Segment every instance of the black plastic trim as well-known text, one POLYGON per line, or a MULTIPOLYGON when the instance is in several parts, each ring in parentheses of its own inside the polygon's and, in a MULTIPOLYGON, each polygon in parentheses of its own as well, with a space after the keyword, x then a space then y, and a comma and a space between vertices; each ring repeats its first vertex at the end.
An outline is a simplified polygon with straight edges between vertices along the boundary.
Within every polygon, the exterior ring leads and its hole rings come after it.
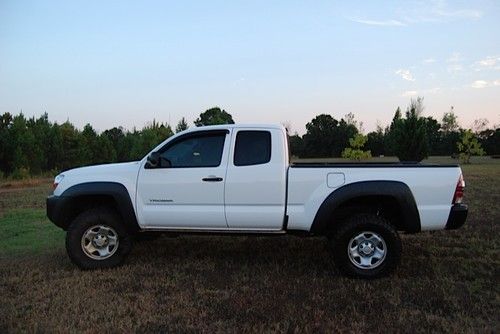
POLYGON ((140 230, 136 217, 132 202, 128 192, 124 185, 116 182, 89 182, 75 185, 66 190, 59 196, 49 196, 47 199, 47 216, 54 224, 66 230, 70 222, 69 218, 75 205, 79 205, 79 199, 95 196, 111 196, 116 204, 116 208, 122 217, 125 227, 131 232, 136 232, 140 230))
POLYGON ((347 201, 368 196, 383 196, 395 198, 399 206, 402 221, 399 222, 405 231, 411 233, 415 233, 421 230, 419 213, 412 192, 406 184, 396 181, 363 181, 349 184, 341 187, 332 192, 323 202, 318 211, 311 227, 311 232, 315 234, 325 234, 330 226, 328 225, 338 223, 331 220, 335 210, 347 201))
POLYGON ((70 198, 63 197, 59 196, 49 195, 46 200, 46 205, 47 217, 57 226, 61 228, 66 229, 67 228, 66 223, 64 217, 68 202, 69 202, 70 198))
POLYGON ((369 163, 371 162, 361 163, 345 163, 341 162, 335 163, 317 163, 297 162, 290 165, 291 168, 336 168, 334 167, 343 168, 456 168, 460 166, 457 164, 428 164, 414 163, 392 162, 377 162, 369 163))
POLYGON ((223 181, 223 178, 221 177, 205 177, 207 178, 202 178, 202 181, 207 182, 219 182, 223 181))
POLYGON ((463 226, 466 220, 468 213, 468 206, 464 204, 454 204, 451 209, 450 212, 445 228, 448 230, 452 230, 457 229, 463 226))

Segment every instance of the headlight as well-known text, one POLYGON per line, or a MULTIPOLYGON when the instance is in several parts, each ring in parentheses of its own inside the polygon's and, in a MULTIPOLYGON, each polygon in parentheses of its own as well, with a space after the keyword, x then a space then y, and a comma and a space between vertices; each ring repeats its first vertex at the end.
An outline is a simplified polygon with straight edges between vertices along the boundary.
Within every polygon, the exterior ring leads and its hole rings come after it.
POLYGON ((60 182, 62 182, 62 181, 64 177, 64 175, 62 174, 60 174, 56 176, 54 180, 53 189, 55 190, 60 182))

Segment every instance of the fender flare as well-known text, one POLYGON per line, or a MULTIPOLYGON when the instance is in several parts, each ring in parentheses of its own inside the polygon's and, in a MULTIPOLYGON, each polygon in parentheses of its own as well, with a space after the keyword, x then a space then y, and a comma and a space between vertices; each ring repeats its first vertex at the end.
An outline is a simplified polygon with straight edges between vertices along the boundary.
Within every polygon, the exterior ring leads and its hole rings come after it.
MULTIPOLYGON (((123 184, 115 182, 88 182, 74 185, 65 190, 61 195, 52 197, 51 214, 48 213, 49 218, 59 226, 66 228, 69 222, 67 220, 74 205, 78 205, 78 198, 82 197, 89 198, 93 196, 107 196, 112 198, 116 205, 116 209, 123 219, 123 223, 129 232, 135 233, 140 230, 133 205, 127 189, 123 184)), ((49 205, 47 205, 48 210, 49 212, 49 205)))
POLYGON ((418 233, 421 229, 419 214, 414 197, 410 189, 405 183, 396 181, 364 181, 347 184, 335 190, 324 200, 315 216, 310 232, 317 234, 324 234, 327 230, 330 223, 336 223, 331 221, 334 211, 347 201, 368 196, 378 196, 391 197, 398 203, 402 221, 400 222, 405 231, 411 233, 418 233))

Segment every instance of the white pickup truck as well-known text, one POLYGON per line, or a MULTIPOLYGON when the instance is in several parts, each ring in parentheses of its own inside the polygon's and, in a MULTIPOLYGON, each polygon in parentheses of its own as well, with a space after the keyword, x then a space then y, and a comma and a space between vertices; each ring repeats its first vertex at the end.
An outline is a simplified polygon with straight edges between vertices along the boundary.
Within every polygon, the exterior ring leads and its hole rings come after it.
POLYGON ((400 260, 401 244, 398 231, 413 233, 430 230, 455 229, 463 225, 467 215, 467 206, 461 203, 465 186, 459 166, 395 163, 290 163, 286 130, 280 125, 220 125, 189 129, 167 139, 140 161, 84 167, 66 171, 55 178, 53 195, 47 197, 47 215, 52 222, 67 231, 66 246, 70 259, 82 269, 104 268, 119 265, 130 251, 133 237, 144 232, 249 234, 256 235, 285 234, 327 236, 331 244, 335 263, 342 272, 352 276, 371 278, 383 276, 393 270, 400 260))

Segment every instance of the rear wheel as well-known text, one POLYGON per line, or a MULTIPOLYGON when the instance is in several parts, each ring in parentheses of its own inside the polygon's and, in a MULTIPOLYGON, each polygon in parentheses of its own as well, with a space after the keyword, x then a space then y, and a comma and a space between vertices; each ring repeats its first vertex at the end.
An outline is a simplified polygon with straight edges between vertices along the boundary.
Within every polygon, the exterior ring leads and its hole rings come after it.
POLYGON ((82 269, 89 269, 108 268, 117 266, 121 264, 131 250, 132 244, 131 237, 121 223, 121 218, 115 211, 109 208, 93 208, 78 215, 69 226, 66 237, 66 248, 69 256, 72 262, 82 269))
POLYGON ((377 278, 387 275, 394 270, 399 263, 402 249, 401 242, 398 234, 394 227, 384 218, 375 214, 358 214, 347 219, 337 231, 330 240, 334 256, 334 260, 338 268, 345 274, 356 277, 365 278, 377 278))

